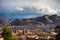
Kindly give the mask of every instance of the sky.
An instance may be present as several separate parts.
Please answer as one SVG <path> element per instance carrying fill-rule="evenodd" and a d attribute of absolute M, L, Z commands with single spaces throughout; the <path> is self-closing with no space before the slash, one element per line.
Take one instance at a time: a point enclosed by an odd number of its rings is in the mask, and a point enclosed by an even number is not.
<path fill-rule="evenodd" d="M 33 18 L 38 16 L 42 16 L 48 14 L 46 15 L 51 15 L 55 14 L 60 15 L 60 0 L 0 0 L 0 18 Z"/>

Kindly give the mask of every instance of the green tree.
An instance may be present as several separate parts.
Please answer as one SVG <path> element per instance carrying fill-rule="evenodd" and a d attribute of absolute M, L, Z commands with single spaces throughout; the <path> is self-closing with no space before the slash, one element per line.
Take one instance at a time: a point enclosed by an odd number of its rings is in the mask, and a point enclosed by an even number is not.
<path fill-rule="evenodd" d="M 6 24 L 4 28 L 3 27 L 3 31 L 2 35 L 4 39 L 5 40 L 18 40 L 18 38 L 12 36 L 12 32 L 8 27 Z"/>

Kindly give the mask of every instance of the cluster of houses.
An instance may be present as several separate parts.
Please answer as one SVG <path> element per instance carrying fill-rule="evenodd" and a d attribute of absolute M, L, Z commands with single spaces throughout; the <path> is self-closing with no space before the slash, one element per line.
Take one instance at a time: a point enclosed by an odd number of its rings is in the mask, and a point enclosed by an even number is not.
<path fill-rule="evenodd" d="M 14 28 L 14 25 L 11 29 L 11 27 L 9 27 L 12 31 L 12 35 L 15 36 L 16 36 L 21 40 L 55 40 L 55 35 L 58 33 L 52 32 L 44 32 L 41 30 L 24 30 L 26 29 L 22 30 Z M 3 25 L 0 25 L 0 40 L 3 40 L 3 38 L 1 34 L 2 34 L 2 27 L 1 26 Z"/>

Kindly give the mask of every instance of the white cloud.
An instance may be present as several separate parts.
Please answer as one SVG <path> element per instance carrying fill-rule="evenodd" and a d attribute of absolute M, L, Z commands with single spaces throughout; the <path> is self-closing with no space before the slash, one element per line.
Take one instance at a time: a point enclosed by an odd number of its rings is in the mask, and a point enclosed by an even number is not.
<path fill-rule="evenodd" d="M 49 7 L 47 7 L 43 9 L 42 12 L 42 13 L 49 14 L 57 14 L 59 12 L 55 9 L 53 9 Z"/>
<path fill-rule="evenodd" d="M 6 8 L 10 7 L 8 8 L 12 8 L 16 10 L 23 11 L 25 7 L 27 7 L 34 8 L 32 7 L 36 8 L 36 11 L 34 11 L 38 13 L 49 14 L 57 14 L 58 12 L 58 8 L 55 7 L 57 3 L 56 0 L 4 0 L 4 2 L 2 2 L 2 6 L 6 7 Z M 8 3 L 7 4 L 7 2 L 8 2 Z M 56 9 L 57 9 L 57 10 L 56 11 Z"/>
<path fill-rule="evenodd" d="M 19 11 L 23 11 L 25 9 L 22 7 L 16 7 L 15 9 Z"/>
<path fill-rule="evenodd" d="M 20 3 L 18 3 L 19 5 L 18 6 L 23 6 L 24 8 L 25 6 L 29 6 L 29 7 L 35 7 L 37 11 L 36 12 L 41 13 L 42 12 L 43 14 L 56 14 L 58 13 L 56 9 L 53 8 L 55 4 L 54 4 L 56 2 L 55 0 L 23 0 L 23 1 L 21 0 L 21 3 L 22 5 L 20 5 Z M 42 9 L 42 11 L 40 9 Z M 24 3 L 23 2 L 24 1 Z M 54 2 L 54 3 L 53 2 Z"/>

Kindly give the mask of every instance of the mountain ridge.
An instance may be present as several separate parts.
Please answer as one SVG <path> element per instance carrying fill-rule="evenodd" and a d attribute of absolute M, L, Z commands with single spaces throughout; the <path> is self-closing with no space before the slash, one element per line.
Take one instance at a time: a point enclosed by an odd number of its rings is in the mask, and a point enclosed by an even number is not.
<path fill-rule="evenodd" d="M 50 29 L 52 32 L 52 28 L 53 29 L 58 25 L 60 25 L 60 16 L 56 15 L 50 15 L 52 16 L 47 15 L 43 15 L 45 16 L 33 18 L 23 19 L 14 18 L 8 19 L 1 19 L 0 17 L 0 24 L 8 24 L 8 25 L 13 27 L 14 26 L 15 26 L 20 29 L 33 30 L 39 30 L 37 29 L 44 30 L 45 31 L 46 29 L 46 31 Z"/>

